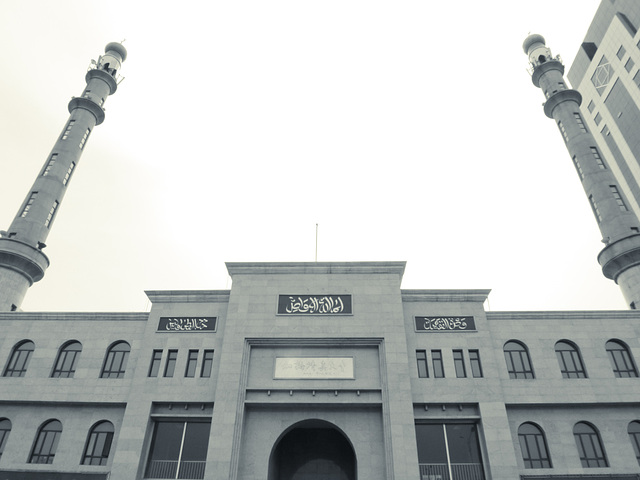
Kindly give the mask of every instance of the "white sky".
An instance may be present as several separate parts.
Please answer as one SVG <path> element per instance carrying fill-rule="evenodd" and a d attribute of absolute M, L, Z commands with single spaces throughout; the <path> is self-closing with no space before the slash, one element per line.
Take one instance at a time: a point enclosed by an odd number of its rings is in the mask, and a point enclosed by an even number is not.
<path fill-rule="evenodd" d="M 137 311 L 149 309 L 144 289 L 230 289 L 224 261 L 314 261 L 315 225 L 319 224 L 318 261 L 407 260 L 403 288 L 492 288 L 487 309 L 499 310 L 626 309 L 619 287 L 602 276 L 596 257 L 603 244 L 584 193 L 556 126 L 542 111 L 543 94 L 531 82 L 521 44 L 529 33 L 544 34 L 548 46 L 570 66 L 599 3 L 595 0 L 481 1 L 311 1 L 109 2 L 1 0 L 0 37 L 3 47 L 0 69 L 0 229 L 7 229 L 66 121 L 68 100 L 83 91 L 85 70 L 109 42 L 124 40 L 129 56 L 121 71 L 126 78 L 106 104 L 106 120 L 92 134 L 46 243 L 51 265 L 42 281 L 31 288 L 23 304 L 24 310 Z"/>

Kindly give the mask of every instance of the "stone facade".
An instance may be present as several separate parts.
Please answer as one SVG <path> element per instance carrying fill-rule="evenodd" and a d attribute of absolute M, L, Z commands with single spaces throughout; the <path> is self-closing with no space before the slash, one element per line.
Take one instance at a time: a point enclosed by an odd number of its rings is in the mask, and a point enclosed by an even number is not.
<path fill-rule="evenodd" d="M 349 263 L 228 263 L 233 288 L 223 291 L 147 291 L 152 304 L 150 313 L 0 313 L 0 359 L 5 362 L 0 380 L 0 430 L 10 422 L 10 431 L 0 438 L 0 479 L 104 479 L 187 478 L 262 480 L 328 478 L 380 480 L 445 480 L 451 472 L 453 479 L 578 478 L 639 478 L 640 462 L 629 427 L 640 421 L 640 381 L 635 364 L 620 377 L 615 375 L 606 343 L 615 339 L 631 359 L 640 357 L 640 313 L 632 311 L 598 312 L 485 312 L 483 305 L 489 290 L 401 290 L 404 262 L 353 262 Z M 519 438 L 521 426 L 535 424 L 548 446 L 549 464 L 546 469 L 526 464 Z M 576 425 L 589 425 L 603 444 L 604 465 L 584 466 L 574 435 Z M 62 425 L 49 463 L 33 463 L 34 452 L 48 448 L 36 440 L 42 427 L 54 418 Z M 111 424 L 113 443 L 94 455 L 97 464 L 86 465 L 95 426 Z M 530 379 L 509 371 L 506 350 L 517 343 L 530 359 Z M 580 354 L 583 374 L 563 374 L 556 349 L 567 344 Z M 182 445 L 177 458 L 159 448 L 160 425 L 180 430 Z M 429 437 L 434 427 L 446 436 L 446 461 L 436 460 L 422 442 L 428 436 L 432 452 L 439 440 Z M 60 370 L 60 349 L 72 341 L 80 342 L 83 348 L 76 360 Z M 28 339 L 34 345 L 20 376 L 14 350 Z M 188 435 L 193 424 L 209 432 L 206 438 Z M 112 353 L 129 349 L 123 358 Z M 474 461 L 460 461 L 466 455 Z"/>

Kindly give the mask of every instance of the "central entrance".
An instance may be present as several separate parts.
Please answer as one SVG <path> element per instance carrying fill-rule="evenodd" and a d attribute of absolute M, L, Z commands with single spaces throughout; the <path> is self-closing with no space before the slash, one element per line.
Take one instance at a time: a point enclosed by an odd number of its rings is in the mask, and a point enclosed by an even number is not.
<path fill-rule="evenodd" d="M 272 452 L 269 467 L 269 480 L 356 480 L 356 463 L 354 450 L 346 436 L 332 424 L 321 420 L 307 420 L 294 425 L 279 438 Z"/>

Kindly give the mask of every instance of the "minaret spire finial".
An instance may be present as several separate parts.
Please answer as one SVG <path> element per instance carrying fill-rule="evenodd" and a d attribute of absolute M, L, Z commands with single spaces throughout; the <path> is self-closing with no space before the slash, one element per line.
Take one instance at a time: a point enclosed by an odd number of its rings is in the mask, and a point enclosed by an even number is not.
<path fill-rule="evenodd" d="M 81 97 L 73 97 L 68 106 L 70 116 L 47 159 L 8 230 L 0 232 L 0 311 L 9 311 L 18 309 L 28 288 L 43 277 L 49 261 L 42 251 L 46 246 L 45 242 L 64 196 L 93 128 L 103 122 L 105 117 L 103 105 L 109 95 L 115 92 L 121 78 L 118 73 L 127 55 L 126 49 L 119 43 L 111 42 L 105 48 L 105 54 L 91 64 L 85 77 L 86 86 Z"/>

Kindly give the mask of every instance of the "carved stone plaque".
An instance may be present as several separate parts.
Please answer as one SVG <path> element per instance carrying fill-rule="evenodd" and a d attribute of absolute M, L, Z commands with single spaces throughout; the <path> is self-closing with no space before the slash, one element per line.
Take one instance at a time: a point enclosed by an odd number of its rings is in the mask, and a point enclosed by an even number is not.
<path fill-rule="evenodd" d="M 447 332 L 470 331 L 476 331 L 474 316 L 415 316 L 415 327 L 417 332 Z"/>
<path fill-rule="evenodd" d="M 216 330 L 216 317 L 161 317 L 158 326 L 158 331 L 185 332 L 200 332 L 207 331 L 211 332 Z"/>
<path fill-rule="evenodd" d="M 354 379 L 354 361 L 353 357 L 277 357 L 275 361 L 275 366 L 274 379 Z"/>
<path fill-rule="evenodd" d="M 277 314 L 282 315 L 347 315 L 352 314 L 352 298 L 350 294 L 330 295 L 306 295 L 279 295 L 278 300 Z"/>

